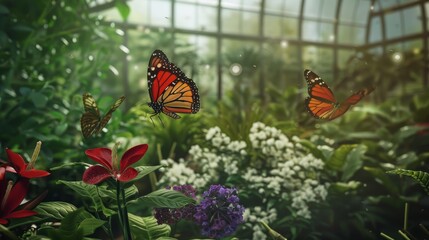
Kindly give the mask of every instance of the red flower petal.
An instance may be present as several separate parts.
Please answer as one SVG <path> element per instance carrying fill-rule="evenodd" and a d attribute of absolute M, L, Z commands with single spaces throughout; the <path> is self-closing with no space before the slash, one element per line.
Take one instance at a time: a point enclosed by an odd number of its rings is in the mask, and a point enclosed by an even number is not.
<path fill-rule="evenodd" d="M 4 225 L 8 223 L 8 221 L 6 219 L 0 218 L 0 224 Z"/>
<path fill-rule="evenodd" d="M 0 181 L 3 180 L 3 179 L 5 175 L 6 169 L 4 167 L 0 167 Z"/>
<path fill-rule="evenodd" d="M 105 167 L 98 165 L 94 165 L 85 170 L 85 171 L 82 178 L 83 182 L 87 183 L 88 184 L 97 184 L 112 176 L 108 169 L 105 168 Z"/>
<path fill-rule="evenodd" d="M 148 145 L 146 144 L 140 144 L 142 145 L 138 145 L 131 148 L 124 153 L 121 159 L 120 166 L 120 170 L 125 169 L 129 166 L 138 161 L 144 156 L 148 148 Z"/>
<path fill-rule="evenodd" d="M 124 182 L 130 181 L 135 178 L 138 174 L 138 171 L 135 169 L 131 167 L 129 168 L 128 168 L 120 174 L 119 178 L 118 179 L 119 181 Z"/>
<path fill-rule="evenodd" d="M 23 178 L 14 184 L 11 190 L 4 206 L 2 214 L 5 215 L 9 214 L 11 212 L 17 208 L 21 203 L 25 197 L 26 193 L 27 194 L 29 183 L 28 179 Z"/>
<path fill-rule="evenodd" d="M 19 210 L 2 217 L 5 218 L 10 219 L 15 218 L 22 218 L 35 215 L 39 213 L 36 212 L 31 210 Z"/>
<path fill-rule="evenodd" d="M 15 153 L 11 150 L 6 148 L 6 150 L 8 157 L 9 160 L 15 168 L 19 171 L 25 170 L 26 164 L 24 160 L 19 154 Z"/>
<path fill-rule="evenodd" d="M 89 149 L 85 151 L 85 153 L 88 157 L 101 164 L 109 169 L 112 169 L 112 153 L 110 149 L 106 148 L 95 148 L 93 149 Z"/>
<path fill-rule="evenodd" d="M 22 177 L 29 178 L 35 178 L 44 177 L 50 175 L 50 173 L 46 171 L 42 170 L 33 169 L 29 170 L 26 170 L 21 172 L 20 174 Z"/>

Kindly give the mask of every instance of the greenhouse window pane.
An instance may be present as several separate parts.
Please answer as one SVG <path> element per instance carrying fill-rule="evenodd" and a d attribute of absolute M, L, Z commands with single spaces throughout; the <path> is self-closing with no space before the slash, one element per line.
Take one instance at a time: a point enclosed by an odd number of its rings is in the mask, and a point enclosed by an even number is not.
<path fill-rule="evenodd" d="M 283 14 L 285 9 L 284 8 L 284 0 L 269 0 L 271 1 L 266 1 L 265 6 L 265 13 L 274 13 Z"/>
<path fill-rule="evenodd" d="M 345 23 L 345 22 L 349 23 L 353 23 L 354 21 L 355 16 L 356 12 L 356 6 L 358 1 L 346 0 L 347 1 L 343 1 L 341 5 L 340 16 L 339 14 L 340 18 L 339 21 Z"/>
<path fill-rule="evenodd" d="M 319 18 L 323 2 L 323 0 L 307 0 L 305 1 L 304 12 L 304 16 L 307 17 Z"/>
<path fill-rule="evenodd" d="M 284 10 L 284 11 L 287 15 L 294 16 L 299 16 L 301 5 L 301 0 L 282 0 L 285 1 Z"/>
<path fill-rule="evenodd" d="M 245 34 L 254 35 L 259 35 L 259 15 L 258 13 L 248 12 L 242 12 L 242 29 L 241 33 Z"/>
<path fill-rule="evenodd" d="M 396 0 L 383 0 L 378 2 L 380 3 L 382 9 L 384 9 L 394 6 L 398 5 L 398 1 Z"/>
<path fill-rule="evenodd" d="M 399 37 L 403 35 L 403 29 L 402 22 L 403 20 L 401 12 L 393 12 L 385 15 L 386 31 L 386 38 L 388 39 L 395 38 Z"/>
<path fill-rule="evenodd" d="M 341 25 L 340 23 L 338 30 L 338 42 L 344 44 L 354 44 L 356 45 L 364 43 L 365 39 L 365 28 L 363 27 L 357 27 L 346 25 Z"/>
<path fill-rule="evenodd" d="M 354 13 L 353 15 L 354 17 L 354 22 L 356 23 L 363 24 L 363 25 L 367 23 L 368 19 L 368 15 L 370 10 L 371 10 L 371 1 L 369 0 L 361 0 L 357 1 L 357 8 L 353 9 Z"/>
<path fill-rule="evenodd" d="M 261 2 L 261 0 L 246 0 L 248 1 L 240 0 L 222 0 L 221 2 L 221 6 L 224 8 L 228 8 L 245 10 L 258 11 L 260 10 Z"/>
<path fill-rule="evenodd" d="M 196 10 L 196 5 L 192 4 L 176 3 L 175 8 L 175 27 L 187 29 L 195 29 L 197 28 L 197 24 L 196 17 L 197 19 Z"/>
<path fill-rule="evenodd" d="M 176 3 L 175 10 L 175 27 L 187 29 L 197 30 L 204 31 L 217 31 L 217 23 L 216 25 L 217 17 L 217 9 L 214 7 L 199 5 L 183 3 Z"/>
<path fill-rule="evenodd" d="M 333 24 L 329 23 L 325 23 L 321 22 L 304 20 L 303 25 L 303 39 L 309 41 L 316 41 L 331 42 L 334 40 L 333 29 Z"/>
<path fill-rule="evenodd" d="M 416 6 L 403 10 L 404 28 L 404 35 L 413 34 L 422 32 L 422 23 L 421 21 L 422 17 L 421 10 L 419 6 Z"/>
<path fill-rule="evenodd" d="M 298 20 L 295 18 L 279 17 L 277 16 L 265 15 L 264 24 L 264 36 L 273 37 L 285 37 L 295 39 L 297 38 L 298 30 L 297 32 L 298 26 Z"/>
<path fill-rule="evenodd" d="M 332 81 L 333 58 L 333 48 L 323 48 L 310 45 L 303 47 L 303 64 L 304 68 L 313 70 L 325 79 L 325 80 Z"/>
<path fill-rule="evenodd" d="M 134 1 L 129 1 L 127 2 L 131 10 L 129 16 L 128 21 L 131 23 L 144 24 L 148 24 L 149 22 L 149 14 L 145 14 L 148 12 L 149 6 L 149 1 L 145 0 L 132 0 Z M 119 13 L 116 8 L 114 8 L 115 12 Z M 165 19 L 164 20 L 164 21 L 169 22 L 169 20 Z"/>
<path fill-rule="evenodd" d="M 369 42 L 377 42 L 382 40 L 382 35 L 381 22 L 380 17 L 375 17 L 371 19 L 370 29 L 369 38 Z"/>
<path fill-rule="evenodd" d="M 241 11 L 225 9 L 223 9 L 221 15 L 222 13 L 222 20 L 221 18 L 222 24 L 222 31 L 228 33 L 236 33 L 240 32 Z"/>
<path fill-rule="evenodd" d="M 320 17 L 323 19 L 333 20 L 335 19 L 337 4 L 337 0 L 322 0 L 322 4 L 321 8 Z"/>
<path fill-rule="evenodd" d="M 150 3 L 150 7 L 149 11 L 150 17 L 150 21 L 149 23 L 155 26 L 159 26 L 168 27 L 172 24 L 171 23 L 169 19 L 171 18 L 171 3 L 170 1 L 158 0 L 157 1 L 153 0 Z"/>

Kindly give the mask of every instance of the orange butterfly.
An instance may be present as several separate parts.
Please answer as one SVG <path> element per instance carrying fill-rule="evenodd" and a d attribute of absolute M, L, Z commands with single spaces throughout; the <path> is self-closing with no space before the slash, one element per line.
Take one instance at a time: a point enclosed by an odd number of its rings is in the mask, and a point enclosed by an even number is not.
<path fill-rule="evenodd" d="M 376 88 L 372 87 L 362 89 L 354 93 L 341 103 L 336 100 L 333 93 L 325 82 L 315 73 L 307 69 L 303 72 L 308 85 L 308 92 L 310 96 L 306 98 L 305 102 L 307 110 L 309 111 L 312 116 L 319 119 L 332 120 L 344 114 L 351 106 L 356 104 L 365 96 L 372 92 Z"/>
<path fill-rule="evenodd" d="M 160 50 L 155 50 L 151 56 L 148 67 L 148 88 L 151 101 L 147 104 L 155 111 L 152 116 L 160 114 L 161 112 L 172 118 L 177 119 L 181 117 L 176 113 L 194 114 L 198 112 L 200 108 L 200 101 L 197 87 L 193 81 L 184 75 L 180 68 L 179 68 L 169 61 L 166 55 Z"/>

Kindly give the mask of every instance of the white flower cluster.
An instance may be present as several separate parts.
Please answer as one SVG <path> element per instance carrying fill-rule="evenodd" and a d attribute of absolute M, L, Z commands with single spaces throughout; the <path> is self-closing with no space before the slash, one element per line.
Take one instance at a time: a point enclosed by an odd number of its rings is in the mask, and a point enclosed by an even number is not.
<path fill-rule="evenodd" d="M 277 220 L 277 210 L 274 208 L 272 208 L 267 211 L 263 211 L 261 207 L 257 206 L 256 207 L 250 208 L 246 208 L 246 209 L 243 216 L 245 222 L 245 226 L 252 229 L 253 230 L 253 234 L 252 239 L 259 240 L 263 240 L 267 239 L 266 230 L 264 230 L 262 226 L 258 223 L 261 221 L 265 222 L 265 223 L 269 224 Z"/>
<path fill-rule="evenodd" d="M 277 217 L 276 203 L 282 210 L 286 206 L 291 207 L 294 216 L 311 219 L 311 203 L 317 203 L 325 200 L 327 196 L 327 190 L 328 184 L 321 183 L 320 179 L 325 163 L 311 154 L 300 144 L 301 140 L 295 136 L 290 139 L 278 129 L 256 121 L 250 129 L 249 138 L 251 144 L 249 148 L 244 141 L 233 141 L 218 127 L 214 127 L 208 130 L 205 137 L 210 145 L 206 148 L 196 145 L 191 147 L 187 161 L 181 160 L 177 163 L 171 160 L 163 160 L 171 167 L 166 169 L 160 183 L 166 185 L 190 184 L 200 189 L 212 184 L 225 182 L 227 178 L 241 179 L 239 189 L 256 198 L 254 206 L 247 206 L 245 214 L 246 223 L 245 227 L 253 230 L 253 239 L 267 239 L 263 229 L 257 222 L 262 220 L 268 223 L 275 221 Z M 267 213 L 260 209 L 270 209 Z M 325 150 L 329 151 L 330 147 L 325 146 Z M 248 154 L 249 149 L 252 154 Z"/>

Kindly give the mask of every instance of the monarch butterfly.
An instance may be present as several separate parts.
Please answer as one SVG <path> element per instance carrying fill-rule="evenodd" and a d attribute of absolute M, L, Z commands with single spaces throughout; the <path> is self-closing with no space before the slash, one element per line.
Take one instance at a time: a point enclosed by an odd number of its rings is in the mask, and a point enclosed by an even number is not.
<path fill-rule="evenodd" d="M 307 69 L 303 72 L 308 85 L 308 92 L 310 96 L 306 98 L 305 103 L 307 109 L 313 117 L 320 119 L 332 120 L 344 114 L 351 106 L 356 104 L 365 96 L 372 92 L 376 88 L 372 87 L 365 88 L 355 92 L 344 101 L 340 103 L 335 98 L 333 93 L 325 82 L 315 73 Z"/>
<path fill-rule="evenodd" d="M 112 114 L 121 104 L 125 100 L 125 96 L 120 97 L 110 108 L 108 112 L 101 118 L 100 112 L 94 99 L 89 93 L 83 93 L 83 103 L 85 112 L 83 114 L 81 118 L 81 129 L 84 137 L 87 138 L 94 134 L 99 133 L 106 125 L 112 116 Z"/>
<path fill-rule="evenodd" d="M 155 50 L 152 54 L 148 66 L 148 89 L 151 102 L 147 103 L 154 111 L 151 117 L 160 114 L 161 112 L 172 118 L 177 119 L 181 117 L 176 113 L 196 114 L 200 108 L 200 102 L 198 89 L 193 80 L 188 78 L 179 68 L 169 61 L 166 55 L 160 50 Z"/>

